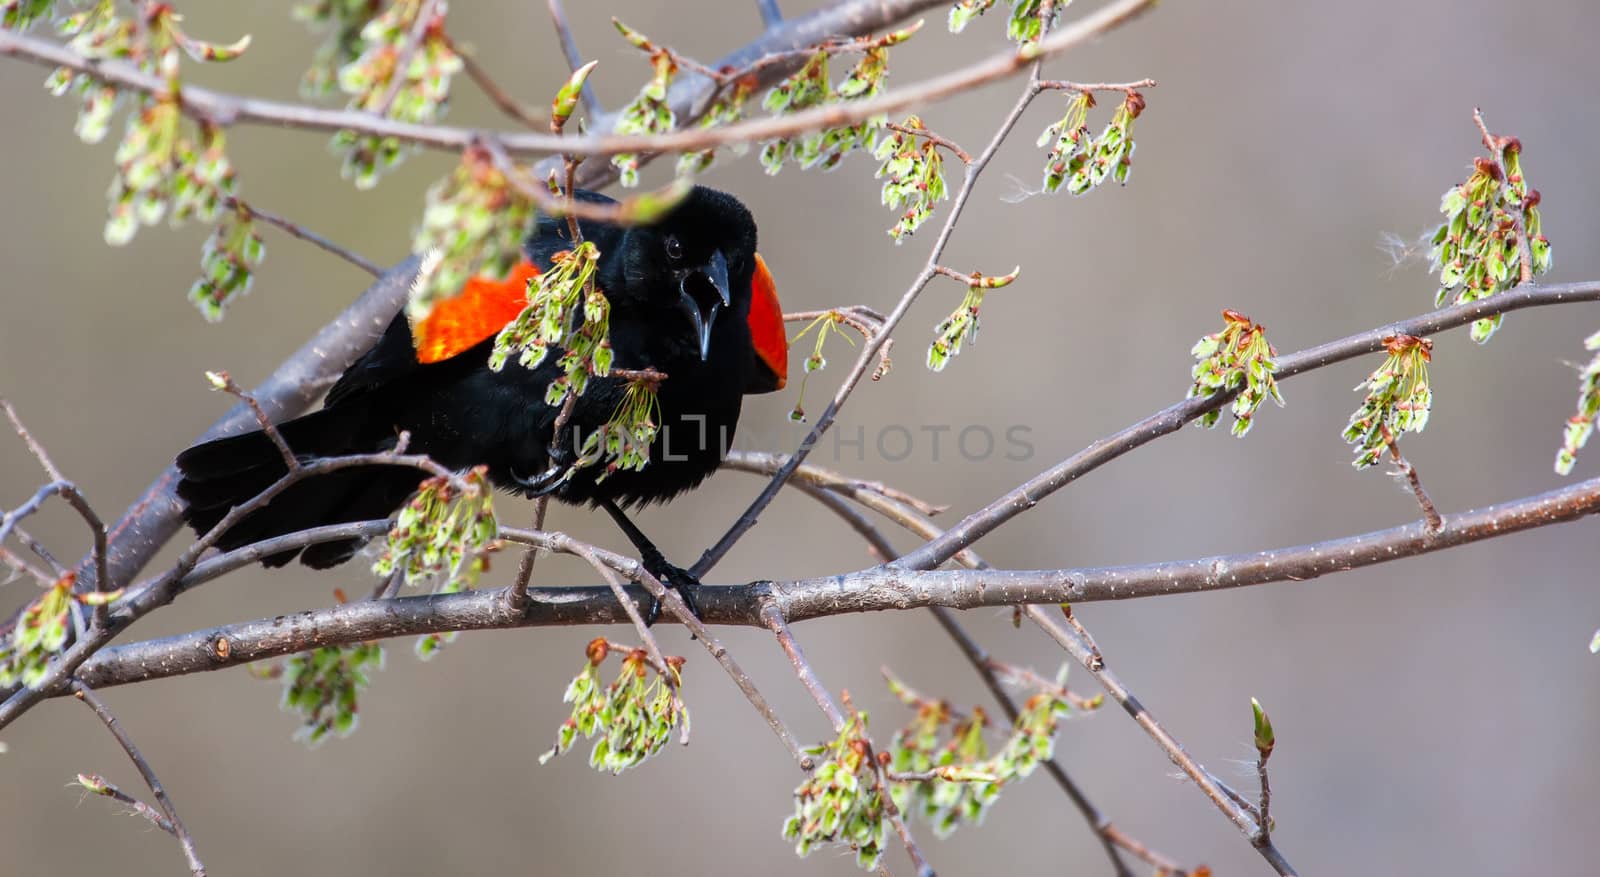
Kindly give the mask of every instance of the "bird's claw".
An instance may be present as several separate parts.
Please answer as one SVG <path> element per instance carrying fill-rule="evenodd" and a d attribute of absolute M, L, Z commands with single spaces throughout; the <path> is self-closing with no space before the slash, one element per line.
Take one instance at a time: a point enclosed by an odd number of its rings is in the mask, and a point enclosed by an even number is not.
<path fill-rule="evenodd" d="M 528 497 L 533 498 L 541 497 L 554 492 L 564 483 L 574 468 L 575 459 L 570 450 L 562 448 L 551 452 L 550 457 L 552 465 L 541 473 L 530 477 L 524 477 L 517 472 L 514 467 L 509 469 L 510 476 L 523 490 Z"/>
<path fill-rule="evenodd" d="M 689 610 L 697 619 L 702 617 L 697 604 L 696 594 L 701 583 L 688 571 L 667 562 L 663 556 L 657 554 L 651 557 L 644 558 L 645 569 L 665 586 L 676 591 Z M 660 599 L 653 596 L 645 614 L 645 624 L 652 627 L 660 618 L 663 606 Z"/>

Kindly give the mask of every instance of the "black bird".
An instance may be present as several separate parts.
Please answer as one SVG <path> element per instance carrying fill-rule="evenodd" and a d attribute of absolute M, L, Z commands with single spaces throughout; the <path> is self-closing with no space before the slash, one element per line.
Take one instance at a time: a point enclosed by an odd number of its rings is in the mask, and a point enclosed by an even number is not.
<path fill-rule="evenodd" d="M 556 350 L 533 370 L 509 361 L 498 373 L 487 366 L 495 335 L 526 303 L 526 282 L 572 246 L 567 220 L 541 216 L 525 244 L 526 260 L 503 283 L 477 279 L 414 326 L 403 311 L 330 390 L 323 409 L 277 426 L 289 447 L 300 460 L 393 449 L 402 431 L 410 433 L 408 453 L 422 453 L 455 470 L 484 464 L 497 487 L 530 496 L 548 492 L 561 501 L 603 507 L 631 539 L 649 571 L 678 588 L 695 583 L 690 574 L 670 564 L 621 510 L 670 499 L 696 486 L 719 466 L 733 439 L 744 394 L 777 391 L 786 381 L 787 345 L 774 285 L 757 251 L 757 230 L 749 210 L 729 194 L 697 186 L 678 206 L 654 224 L 627 228 L 600 222 L 580 222 L 582 236 L 600 250 L 595 283 L 610 303 L 610 337 L 616 369 L 654 369 L 668 376 L 659 384 L 660 428 L 643 470 L 618 470 L 599 480 L 594 466 L 568 473 L 550 464 L 556 408 L 545 403 L 546 388 L 559 372 Z M 311 527 L 389 517 L 426 477 L 413 468 L 374 466 L 339 471 L 301 481 L 231 527 L 217 543 L 224 551 Z M 177 457 L 186 521 L 201 534 L 287 473 L 281 454 L 262 431 L 197 444 Z M 566 439 L 553 448 L 562 465 L 570 464 L 583 438 L 609 421 L 627 387 L 626 380 L 594 377 L 573 409 Z M 324 569 L 351 559 L 363 543 L 347 539 L 269 555 L 262 563 L 280 567 L 298 556 L 306 566 Z M 615 203 L 600 194 L 578 192 L 584 202 Z"/>

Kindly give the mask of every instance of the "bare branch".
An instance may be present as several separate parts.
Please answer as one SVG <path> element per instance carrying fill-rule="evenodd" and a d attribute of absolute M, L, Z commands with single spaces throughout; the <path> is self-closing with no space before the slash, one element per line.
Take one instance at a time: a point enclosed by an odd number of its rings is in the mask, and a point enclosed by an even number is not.
<path fill-rule="evenodd" d="M 845 715 L 820 680 L 790 631 L 782 613 L 775 605 L 767 604 L 760 609 L 761 622 L 775 637 L 788 658 L 797 676 L 818 707 L 827 717 L 835 732 L 844 726 Z"/>
<path fill-rule="evenodd" d="M 307 242 L 352 264 L 375 277 L 383 275 L 383 269 L 363 256 L 281 216 L 259 208 L 235 196 L 229 195 L 224 198 L 229 206 L 250 217 L 258 218 L 294 237 Z"/>
<path fill-rule="evenodd" d="M 91 794 L 110 798 L 129 807 L 136 814 L 146 819 L 157 828 L 175 836 L 173 825 L 161 811 L 130 795 L 98 774 L 81 774 L 77 775 L 77 783 Z"/>
<path fill-rule="evenodd" d="M 52 484 L 42 488 L 31 501 L 35 510 L 47 495 L 47 490 L 61 497 L 77 512 L 91 531 L 92 541 L 91 559 L 94 565 L 96 587 L 103 593 L 111 590 L 107 584 L 107 572 L 108 538 L 105 524 L 76 486 L 64 478 L 61 472 L 22 421 L 9 401 L 0 397 L 0 405 L 17 433 L 51 479 Z M 20 518 L 33 512 L 22 512 L 19 508 L 20 514 L 7 513 L 0 522 L 0 541 Z M 93 609 L 94 625 L 104 627 L 107 622 L 107 607 L 105 602 L 97 602 Z M 53 557 L 40 546 L 33 549 L 54 566 L 59 566 Z M 31 546 L 39 545 L 30 538 Z"/>
<path fill-rule="evenodd" d="M 57 580 L 25 559 L 0 545 L 0 562 L 11 568 L 14 572 L 29 575 L 41 586 L 49 586 Z M 0 631 L 0 636 L 4 635 L 7 631 Z"/>
<path fill-rule="evenodd" d="M 45 471 L 50 480 L 60 482 L 68 480 L 54 464 L 43 447 L 21 421 L 14 408 L 6 398 L 0 396 L 0 405 L 18 435 Z"/>
<path fill-rule="evenodd" d="M 705 623 L 767 626 L 762 614 L 770 604 L 788 622 L 858 612 L 894 610 L 938 605 L 953 608 L 1129 599 L 1307 579 L 1422 554 L 1600 513 L 1599 477 L 1544 494 L 1448 516 L 1440 534 L 1428 534 L 1422 522 L 1326 542 L 1269 551 L 1127 567 L 1054 570 L 962 570 L 910 571 L 891 567 L 789 582 L 762 582 L 700 589 L 699 604 Z M 108 648 L 83 663 L 77 676 L 96 688 L 207 671 L 302 651 L 310 647 L 430 633 L 537 626 L 626 623 L 626 615 L 608 587 L 531 588 L 527 608 L 511 610 L 505 589 L 349 604 Z M 550 544 L 541 535 L 506 529 L 501 537 L 526 544 Z M 633 578 L 638 562 L 601 552 L 607 563 L 615 556 L 625 577 Z M 0 728 L 21 711 L 10 701 L 0 706 Z M 670 589 L 664 589 L 667 611 L 682 603 Z M 212 647 L 220 637 L 231 643 L 226 655 L 217 655 Z M 703 623 L 684 621 L 691 631 L 705 639 Z M 82 660 L 76 644 L 63 659 Z M 349 538 L 347 534 L 331 533 L 324 538 Z"/>
<path fill-rule="evenodd" d="M 590 564 L 606 583 L 634 626 L 648 655 L 665 684 L 676 693 L 678 687 L 677 677 L 668 666 L 665 656 L 640 611 L 638 602 L 630 598 L 624 588 L 623 580 L 613 568 L 602 561 L 593 548 L 575 540 L 566 537 L 565 541 L 570 551 Z M 565 534 L 551 534 L 556 537 Z"/>
<path fill-rule="evenodd" d="M 194 567 L 200 556 L 241 520 L 263 507 L 284 491 L 307 478 L 362 466 L 408 466 L 458 484 L 460 477 L 425 456 L 407 455 L 391 451 L 320 459 L 294 467 L 255 497 L 229 510 L 220 521 L 182 553 L 170 569 L 140 590 L 131 592 L 117 602 L 115 613 L 104 616 L 97 612 L 95 625 L 54 661 L 34 687 L 14 690 L 0 707 L 0 729 L 9 724 L 48 694 L 52 694 L 68 682 L 77 668 L 121 631 L 151 611 L 172 601 L 180 592 L 183 579 Z M 403 449 L 410 436 L 402 432 L 396 450 Z"/>
<path fill-rule="evenodd" d="M 215 387 L 241 400 L 252 412 L 260 429 L 273 444 L 279 453 L 287 471 L 292 471 L 300 467 L 300 463 L 276 426 L 255 398 L 237 385 L 225 369 L 206 373 Z"/>
<path fill-rule="evenodd" d="M 1029 606 L 1024 610 L 1026 615 L 1090 672 L 1135 721 L 1157 744 L 1174 764 L 1195 783 L 1220 811 L 1254 844 L 1258 831 L 1257 816 L 1238 804 L 1230 794 L 1229 790 L 1190 756 L 1182 744 L 1167 731 L 1098 656 L 1075 630 L 1047 614 L 1040 606 Z M 1280 875 L 1287 877 L 1296 873 L 1279 854 L 1268 858 Z M 1268 840 L 1256 847 L 1264 853 L 1273 845 Z"/>
<path fill-rule="evenodd" d="M 170 831 L 178 840 L 194 877 L 205 877 L 206 869 L 198 857 L 193 839 L 177 814 L 176 809 L 159 779 L 115 716 L 98 696 L 87 686 L 75 680 L 71 685 L 72 693 L 92 709 L 122 747 L 150 789 L 165 817 L 168 824 L 159 826 Z"/>
<path fill-rule="evenodd" d="M 483 94 L 504 114 L 532 130 L 546 130 L 549 121 L 526 107 L 502 88 L 476 59 L 474 53 L 457 43 L 446 34 L 444 38 L 452 51 L 461 59 L 464 70 Z"/>
<path fill-rule="evenodd" d="M 103 581 L 107 552 L 107 536 L 104 524 L 75 485 L 71 481 L 58 480 L 41 486 L 28 501 L 0 516 L 0 541 L 16 529 L 18 522 L 37 512 L 50 496 L 59 496 L 80 515 L 91 530 L 93 541 L 93 562 Z M 104 602 L 96 602 L 93 614 L 96 628 L 104 628 L 107 623 L 107 608 Z M 28 538 L 30 547 L 55 566 L 54 558 L 35 541 Z M 7 414 L 13 414 L 7 404 Z M 101 587 L 102 592 L 109 590 Z"/>
<path fill-rule="evenodd" d="M 1156 80 L 1148 78 L 1136 81 L 1123 83 L 1081 83 L 1064 80 L 1041 80 L 1037 86 L 1042 90 L 1065 90 L 1088 94 L 1099 91 L 1118 91 L 1131 94 L 1140 89 L 1157 87 Z"/>
<path fill-rule="evenodd" d="M 1380 424 L 1381 433 L 1400 476 L 1405 479 L 1408 488 L 1418 503 L 1430 532 L 1438 532 L 1443 526 L 1443 521 L 1431 498 L 1422 484 L 1417 470 L 1401 453 L 1398 439 L 1386 425 Z"/>

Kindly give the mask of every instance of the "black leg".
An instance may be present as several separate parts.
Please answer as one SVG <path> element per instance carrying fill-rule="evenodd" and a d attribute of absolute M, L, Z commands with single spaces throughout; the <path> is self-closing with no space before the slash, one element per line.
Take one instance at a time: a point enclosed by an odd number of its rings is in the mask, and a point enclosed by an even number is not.
<path fill-rule="evenodd" d="M 638 528 L 611 499 L 602 499 L 600 503 L 638 551 L 644 568 L 668 587 L 676 589 L 692 613 L 699 617 L 699 611 L 693 594 L 701 583 L 691 573 L 670 563 L 660 551 Z M 646 623 L 651 626 L 658 620 L 662 608 L 659 600 L 653 598 L 645 617 Z"/>

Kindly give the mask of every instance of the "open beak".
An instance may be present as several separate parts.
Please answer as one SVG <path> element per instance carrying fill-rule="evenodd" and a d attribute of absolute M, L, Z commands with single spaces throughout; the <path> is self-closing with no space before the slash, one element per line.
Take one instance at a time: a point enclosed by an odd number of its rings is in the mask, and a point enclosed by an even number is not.
<path fill-rule="evenodd" d="M 716 250 L 706 264 L 687 273 L 680 283 L 680 305 L 694 327 L 699 345 L 699 351 L 702 362 L 707 359 L 715 319 L 721 309 L 731 304 L 727 264 L 723 254 Z"/>

